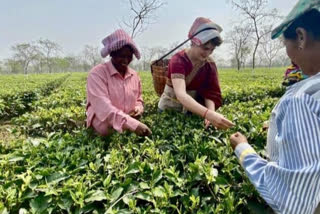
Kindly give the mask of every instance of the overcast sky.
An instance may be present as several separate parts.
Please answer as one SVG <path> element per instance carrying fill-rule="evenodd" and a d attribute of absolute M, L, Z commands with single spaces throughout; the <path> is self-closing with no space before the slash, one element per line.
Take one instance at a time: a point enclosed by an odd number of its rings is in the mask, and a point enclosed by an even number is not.
<path fill-rule="evenodd" d="M 126 0 L 0 0 L 0 59 L 4 59 L 11 56 L 10 47 L 14 44 L 33 41 L 42 38 L 48 39 L 56 42 L 62 46 L 65 54 L 78 54 L 86 44 L 102 47 L 101 40 L 116 29 L 119 28 L 119 24 L 124 17 L 128 16 L 129 10 Z M 232 20 L 237 20 L 236 13 L 231 6 L 226 0 L 166 0 L 167 4 L 161 9 L 157 13 L 158 18 L 154 24 L 148 27 L 146 31 L 135 39 L 139 47 L 147 47 L 160 46 L 167 47 L 171 44 L 186 39 L 188 31 L 194 19 L 199 16 L 208 17 L 223 27 L 225 33 L 231 29 Z M 286 15 L 298 0 L 269 0 L 269 8 L 277 8 L 282 15 Z M 217 51 L 224 52 L 225 50 L 222 46 Z"/>

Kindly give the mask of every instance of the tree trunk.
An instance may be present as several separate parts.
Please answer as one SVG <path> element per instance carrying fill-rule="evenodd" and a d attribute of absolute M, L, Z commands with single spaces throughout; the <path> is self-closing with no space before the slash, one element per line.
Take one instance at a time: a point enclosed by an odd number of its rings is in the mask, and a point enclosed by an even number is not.
<path fill-rule="evenodd" d="M 239 59 L 237 59 L 237 70 L 239 71 L 241 67 L 241 63 Z"/>
<path fill-rule="evenodd" d="M 28 72 L 28 66 L 29 62 L 25 62 L 23 67 L 24 69 L 24 74 L 26 75 Z"/>
<path fill-rule="evenodd" d="M 254 71 L 255 68 L 255 58 L 257 50 L 259 44 L 259 40 L 261 39 L 258 39 L 256 43 L 255 48 L 253 52 L 253 58 L 252 67 Z"/>

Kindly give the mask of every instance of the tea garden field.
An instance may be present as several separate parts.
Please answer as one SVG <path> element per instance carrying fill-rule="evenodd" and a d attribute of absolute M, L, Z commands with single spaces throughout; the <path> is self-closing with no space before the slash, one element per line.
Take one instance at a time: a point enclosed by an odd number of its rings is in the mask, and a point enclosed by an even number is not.
<path fill-rule="evenodd" d="M 139 72 L 143 86 L 143 96 L 145 103 L 145 112 L 141 120 L 152 129 L 153 134 L 149 137 L 140 137 L 128 132 L 121 135 L 117 133 L 107 137 L 100 137 L 84 127 L 85 114 L 86 78 L 88 73 L 71 73 L 32 75 L 0 75 L 0 214 L 9 213 L 168 213 L 263 213 L 266 206 L 246 177 L 229 144 L 229 136 L 236 131 L 241 131 L 246 135 L 253 146 L 262 156 L 266 140 L 266 133 L 262 126 L 264 121 L 268 120 L 271 110 L 284 92 L 281 82 L 284 69 L 259 69 L 254 72 L 248 71 L 237 72 L 231 69 L 221 70 L 219 74 L 224 101 L 224 106 L 218 110 L 237 125 L 228 131 L 215 130 L 214 128 L 204 129 L 203 119 L 197 116 L 171 112 L 158 113 L 157 106 L 158 97 L 154 91 L 151 74 L 147 72 Z"/>

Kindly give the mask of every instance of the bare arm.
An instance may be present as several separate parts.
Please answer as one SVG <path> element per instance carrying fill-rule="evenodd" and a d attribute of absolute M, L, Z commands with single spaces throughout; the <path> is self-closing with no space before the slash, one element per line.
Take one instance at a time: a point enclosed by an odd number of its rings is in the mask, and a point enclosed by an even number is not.
<path fill-rule="evenodd" d="M 203 116 L 207 109 L 207 108 L 203 106 L 200 104 L 186 92 L 186 86 L 185 81 L 184 79 L 176 78 L 174 79 L 172 79 L 173 88 L 177 98 L 182 105 L 188 110 L 200 116 Z"/>
<path fill-rule="evenodd" d="M 173 85 L 174 91 L 179 102 L 188 110 L 202 117 L 203 117 L 209 121 L 216 127 L 220 129 L 226 129 L 231 127 L 234 125 L 231 121 L 227 120 L 224 116 L 220 114 L 215 112 L 214 103 L 209 101 L 210 100 L 205 101 L 206 107 L 200 104 L 189 95 L 186 92 L 186 87 L 185 80 L 183 79 L 175 78 L 177 79 L 172 79 L 172 83 Z"/>
<path fill-rule="evenodd" d="M 213 111 L 215 111 L 215 104 L 212 100 L 205 98 L 205 106 L 209 109 Z"/>

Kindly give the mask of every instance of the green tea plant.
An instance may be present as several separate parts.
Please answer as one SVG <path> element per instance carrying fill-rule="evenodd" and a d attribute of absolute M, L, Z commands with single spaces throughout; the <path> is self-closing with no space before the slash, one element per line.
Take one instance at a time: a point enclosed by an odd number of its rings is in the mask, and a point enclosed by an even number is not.
<path fill-rule="evenodd" d="M 143 96 L 145 103 L 145 111 L 141 120 L 151 128 L 153 133 L 150 137 L 140 137 L 128 132 L 122 134 L 116 133 L 106 137 L 99 137 L 92 130 L 84 128 L 85 112 L 85 92 L 86 74 L 72 74 L 60 87 L 53 90 L 50 96 L 44 96 L 31 104 L 33 110 L 10 120 L 19 126 L 25 138 L 6 144 L 0 144 L 0 213 L 149 213 L 204 213 L 255 213 L 264 211 L 267 207 L 245 175 L 233 153 L 229 143 L 229 135 L 237 130 L 243 132 L 256 150 L 263 156 L 267 133 L 261 126 L 269 117 L 272 109 L 284 91 L 280 86 L 282 72 L 280 68 L 267 74 L 264 70 L 258 70 L 253 74 L 248 71 L 240 72 L 226 70 L 219 72 L 225 104 L 219 111 L 236 124 L 232 129 L 225 131 L 216 130 L 212 127 L 205 129 L 203 119 L 194 115 L 187 115 L 171 111 L 158 112 L 157 105 L 158 98 L 154 92 L 150 73 L 139 72 L 143 86 Z"/>

